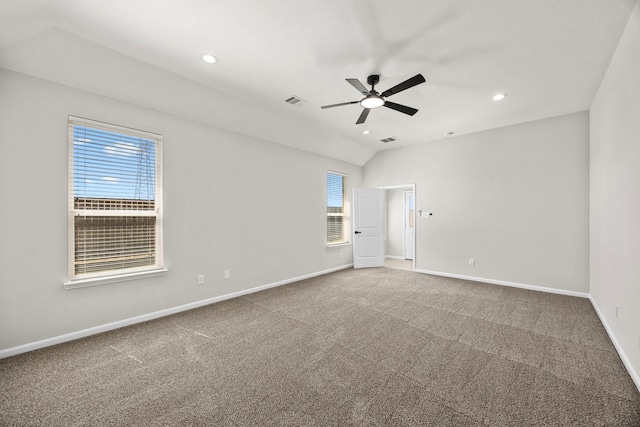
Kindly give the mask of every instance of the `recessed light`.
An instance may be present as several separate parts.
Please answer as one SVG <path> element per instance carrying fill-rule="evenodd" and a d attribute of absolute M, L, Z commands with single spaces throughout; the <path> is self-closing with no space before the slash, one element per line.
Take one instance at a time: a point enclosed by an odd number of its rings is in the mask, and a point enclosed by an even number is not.
<path fill-rule="evenodd" d="M 507 95 L 506 93 L 499 93 L 495 95 L 494 95 L 492 99 L 495 101 L 503 100 Z"/>
<path fill-rule="evenodd" d="M 369 130 L 365 130 L 362 132 L 365 136 L 366 135 L 370 134 L 370 131 Z"/>
<path fill-rule="evenodd" d="M 206 54 L 202 56 L 202 60 L 207 63 L 210 64 L 214 64 L 218 62 L 218 58 L 215 57 L 215 56 L 208 54 Z"/>
<path fill-rule="evenodd" d="M 448 132 L 444 135 L 449 136 L 454 135 L 455 132 L 451 131 Z"/>

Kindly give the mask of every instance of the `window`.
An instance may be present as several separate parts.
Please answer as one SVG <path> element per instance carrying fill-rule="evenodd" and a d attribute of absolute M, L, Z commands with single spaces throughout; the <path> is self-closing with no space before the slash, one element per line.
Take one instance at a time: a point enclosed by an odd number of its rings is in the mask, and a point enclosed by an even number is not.
<path fill-rule="evenodd" d="M 65 283 L 66 288 L 75 281 L 105 277 L 125 277 L 130 273 L 139 273 L 162 270 L 162 136 L 74 117 L 69 117 L 69 282 Z"/>
<path fill-rule="evenodd" d="M 327 172 L 327 245 L 343 244 L 348 243 L 350 238 L 348 216 L 349 210 L 347 194 L 348 182 L 348 176 L 337 172 Z"/>

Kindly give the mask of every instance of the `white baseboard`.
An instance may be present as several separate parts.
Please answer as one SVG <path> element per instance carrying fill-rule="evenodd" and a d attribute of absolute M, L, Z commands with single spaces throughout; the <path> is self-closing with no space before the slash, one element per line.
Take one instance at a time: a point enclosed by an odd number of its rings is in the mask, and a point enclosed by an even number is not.
<path fill-rule="evenodd" d="M 417 269 L 413 271 L 421 273 L 445 277 L 455 278 L 460 279 L 485 283 L 519 288 L 550 293 L 586 298 L 591 296 L 587 293 L 579 292 L 538 286 L 506 281 L 482 278 L 462 275 L 457 274 L 447 273 Z"/>
<path fill-rule="evenodd" d="M 589 296 L 590 301 L 596 312 L 607 333 L 623 363 L 635 384 L 640 392 L 640 376 L 638 372 L 634 368 L 614 335 L 612 330 L 609 326 L 602 312 L 593 298 Z"/>
<path fill-rule="evenodd" d="M 353 267 L 353 263 L 329 269 L 264 285 L 220 296 L 194 302 L 146 314 L 90 328 L 85 329 L 62 335 L 2 350 L 0 350 L 0 359 L 78 339 L 97 334 L 170 315 L 248 294 L 322 275 Z"/>
<path fill-rule="evenodd" d="M 390 259 L 405 260 L 405 258 L 401 256 L 387 255 L 385 255 L 385 259 Z"/>

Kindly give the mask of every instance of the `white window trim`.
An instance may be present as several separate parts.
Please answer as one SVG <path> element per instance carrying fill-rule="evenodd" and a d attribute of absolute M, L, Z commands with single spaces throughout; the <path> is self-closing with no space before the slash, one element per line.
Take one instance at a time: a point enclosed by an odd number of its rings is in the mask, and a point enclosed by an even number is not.
<path fill-rule="evenodd" d="M 163 276 L 168 273 L 168 269 L 164 268 L 158 269 L 124 273 L 120 274 L 112 274 L 99 277 L 96 276 L 70 280 L 63 283 L 64 289 L 73 289 L 94 286 L 120 282 L 159 276 Z"/>
<path fill-rule="evenodd" d="M 325 244 L 326 248 L 331 248 L 350 245 L 352 244 L 351 237 L 351 208 L 349 195 L 351 187 L 350 178 L 349 174 L 332 170 L 327 170 L 325 177 L 325 181 L 328 174 L 340 175 L 346 179 L 346 185 L 344 189 L 343 199 L 344 207 L 344 214 L 335 216 L 341 216 L 345 217 L 344 226 L 345 241 L 333 243 L 326 242 L 326 235 L 325 238 Z M 325 184 L 325 210 L 327 206 L 328 193 L 327 195 L 328 189 Z M 330 215 L 325 213 L 325 230 L 327 226 L 327 217 Z"/>
<path fill-rule="evenodd" d="M 344 246 L 348 246 L 352 245 L 352 242 L 350 241 L 348 242 L 335 243 L 331 244 L 327 243 L 325 246 L 327 247 L 325 248 L 335 248 Z"/>
<path fill-rule="evenodd" d="M 162 163 L 163 157 L 163 137 L 159 134 L 139 130 L 120 125 L 116 125 L 69 115 L 68 120 L 68 230 L 68 280 L 62 283 L 65 289 L 73 289 L 146 278 L 166 275 L 169 270 L 164 267 L 163 248 L 163 167 Z M 78 124 L 110 131 L 121 132 L 157 141 L 157 147 L 155 163 L 155 186 L 161 190 L 155 193 L 156 213 L 150 214 L 143 211 L 132 213 L 128 211 L 109 211 L 109 215 L 134 216 L 156 216 L 156 265 L 111 272 L 103 272 L 76 276 L 73 261 L 75 256 L 74 219 L 75 215 L 98 216 L 104 213 L 100 211 L 74 210 L 74 196 L 73 149 L 74 139 L 73 126 Z"/>

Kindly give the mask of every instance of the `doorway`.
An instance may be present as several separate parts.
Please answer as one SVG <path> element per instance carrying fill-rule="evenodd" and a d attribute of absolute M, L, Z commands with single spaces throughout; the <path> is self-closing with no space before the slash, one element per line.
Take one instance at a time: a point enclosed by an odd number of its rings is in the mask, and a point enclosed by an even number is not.
<path fill-rule="evenodd" d="M 413 260 L 414 256 L 415 236 L 415 222 L 414 196 L 412 191 L 404 191 L 404 243 L 403 252 L 405 260 Z"/>
<path fill-rule="evenodd" d="M 379 267 L 386 266 L 388 260 L 389 267 L 415 270 L 416 266 L 415 241 L 416 237 L 415 226 L 415 207 L 417 203 L 415 195 L 415 184 L 383 186 L 377 189 L 353 188 L 352 218 L 354 237 L 353 236 L 354 268 Z"/>
<path fill-rule="evenodd" d="M 385 224 L 385 266 L 392 268 L 396 268 L 410 270 L 415 270 L 415 242 L 416 238 L 415 223 L 415 208 L 416 204 L 415 195 L 415 184 L 408 184 L 404 185 L 393 185 L 380 187 L 385 190 L 386 207 Z"/>

